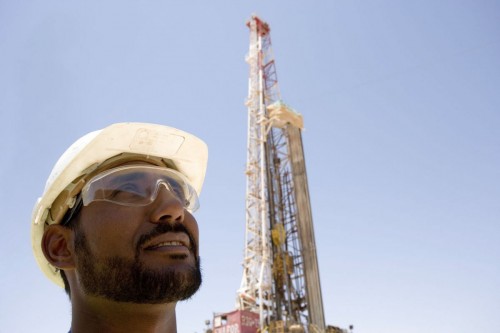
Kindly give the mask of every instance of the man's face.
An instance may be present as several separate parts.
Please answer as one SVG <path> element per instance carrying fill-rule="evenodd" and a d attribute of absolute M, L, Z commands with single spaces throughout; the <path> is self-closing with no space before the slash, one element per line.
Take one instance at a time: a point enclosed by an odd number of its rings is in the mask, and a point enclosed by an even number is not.
<path fill-rule="evenodd" d="M 80 285 L 86 294 L 121 302 L 146 303 L 152 304 L 172 302 L 188 298 L 196 292 L 201 284 L 200 264 L 198 254 L 198 227 L 195 219 L 185 208 L 175 195 L 162 186 L 155 200 L 150 205 L 130 207 L 109 202 L 92 202 L 87 206 L 83 207 L 76 221 L 75 236 L 76 272 Z"/>

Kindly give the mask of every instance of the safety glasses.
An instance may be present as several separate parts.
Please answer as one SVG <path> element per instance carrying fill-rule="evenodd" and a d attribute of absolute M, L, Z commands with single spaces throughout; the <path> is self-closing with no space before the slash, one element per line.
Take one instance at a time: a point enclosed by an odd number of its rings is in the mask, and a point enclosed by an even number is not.
<path fill-rule="evenodd" d="M 163 167 L 142 165 L 129 166 L 123 166 L 111 169 L 97 175 L 90 179 L 83 188 L 81 194 L 83 205 L 86 206 L 95 201 L 104 201 L 125 206 L 144 206 L 153 202 L 156 198 L 161 188 L 164 187 L 178 199 L 188 211 L 193 212 L 199 208 L 199 203 L 197 193 L 182 174 L 174 170 Z"/>

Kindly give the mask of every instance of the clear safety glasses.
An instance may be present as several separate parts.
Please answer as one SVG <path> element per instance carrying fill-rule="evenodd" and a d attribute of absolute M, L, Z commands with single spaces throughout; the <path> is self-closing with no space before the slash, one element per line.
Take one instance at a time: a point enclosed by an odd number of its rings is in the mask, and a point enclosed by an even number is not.
<path fill-rule="evenodd" d="M 90 179 L 83 188 L 81 194 L 82 201 L 84 206 L 96 201 L 105 201 L 126 206 L 144 206 L 153 202 L 156 198 L 162 186 L 175 195 L 188 211 L 193 212 L 199 208 L 199 203 L 197 193 L 182 174 L 174 170 L 163 167 L 142 165 L 124 166 L 111 169 L 97 175 Z"/>

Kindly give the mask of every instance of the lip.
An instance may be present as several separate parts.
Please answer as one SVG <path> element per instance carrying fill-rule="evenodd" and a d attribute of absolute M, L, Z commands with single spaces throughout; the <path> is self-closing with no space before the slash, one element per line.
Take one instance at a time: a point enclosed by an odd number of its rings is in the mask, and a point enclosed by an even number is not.
<path fill-rule="evenodd" d="M 182 232 L 169 232 L 158 236 L 147 242 L 142 248 L 146 251 L 178 251 L 183 250 L 183 251 L 191 249 L 191 243 L 188 235 Z"/>

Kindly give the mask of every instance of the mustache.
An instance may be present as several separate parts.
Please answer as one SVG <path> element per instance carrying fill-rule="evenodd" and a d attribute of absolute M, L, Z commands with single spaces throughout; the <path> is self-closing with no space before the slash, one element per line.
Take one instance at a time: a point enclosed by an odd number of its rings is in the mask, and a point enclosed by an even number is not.
<path fill-rule="evenodd" d="M 172 223 L 158 223 L 155 228 L 148 233 L 141 236 L 138 241 L 136 248 L 138 252 L 142 246 L 147 242 L 156 237 L 163 234 L 171 232 L 177 233 L 182 232 L 186 234 L 189 237 L 191 246 L 190 250 L 196 253 L 195 251 L 197 248 L 197 244 L 194 238 L 187 228 L 182 223 L 178 222 Z"/>

